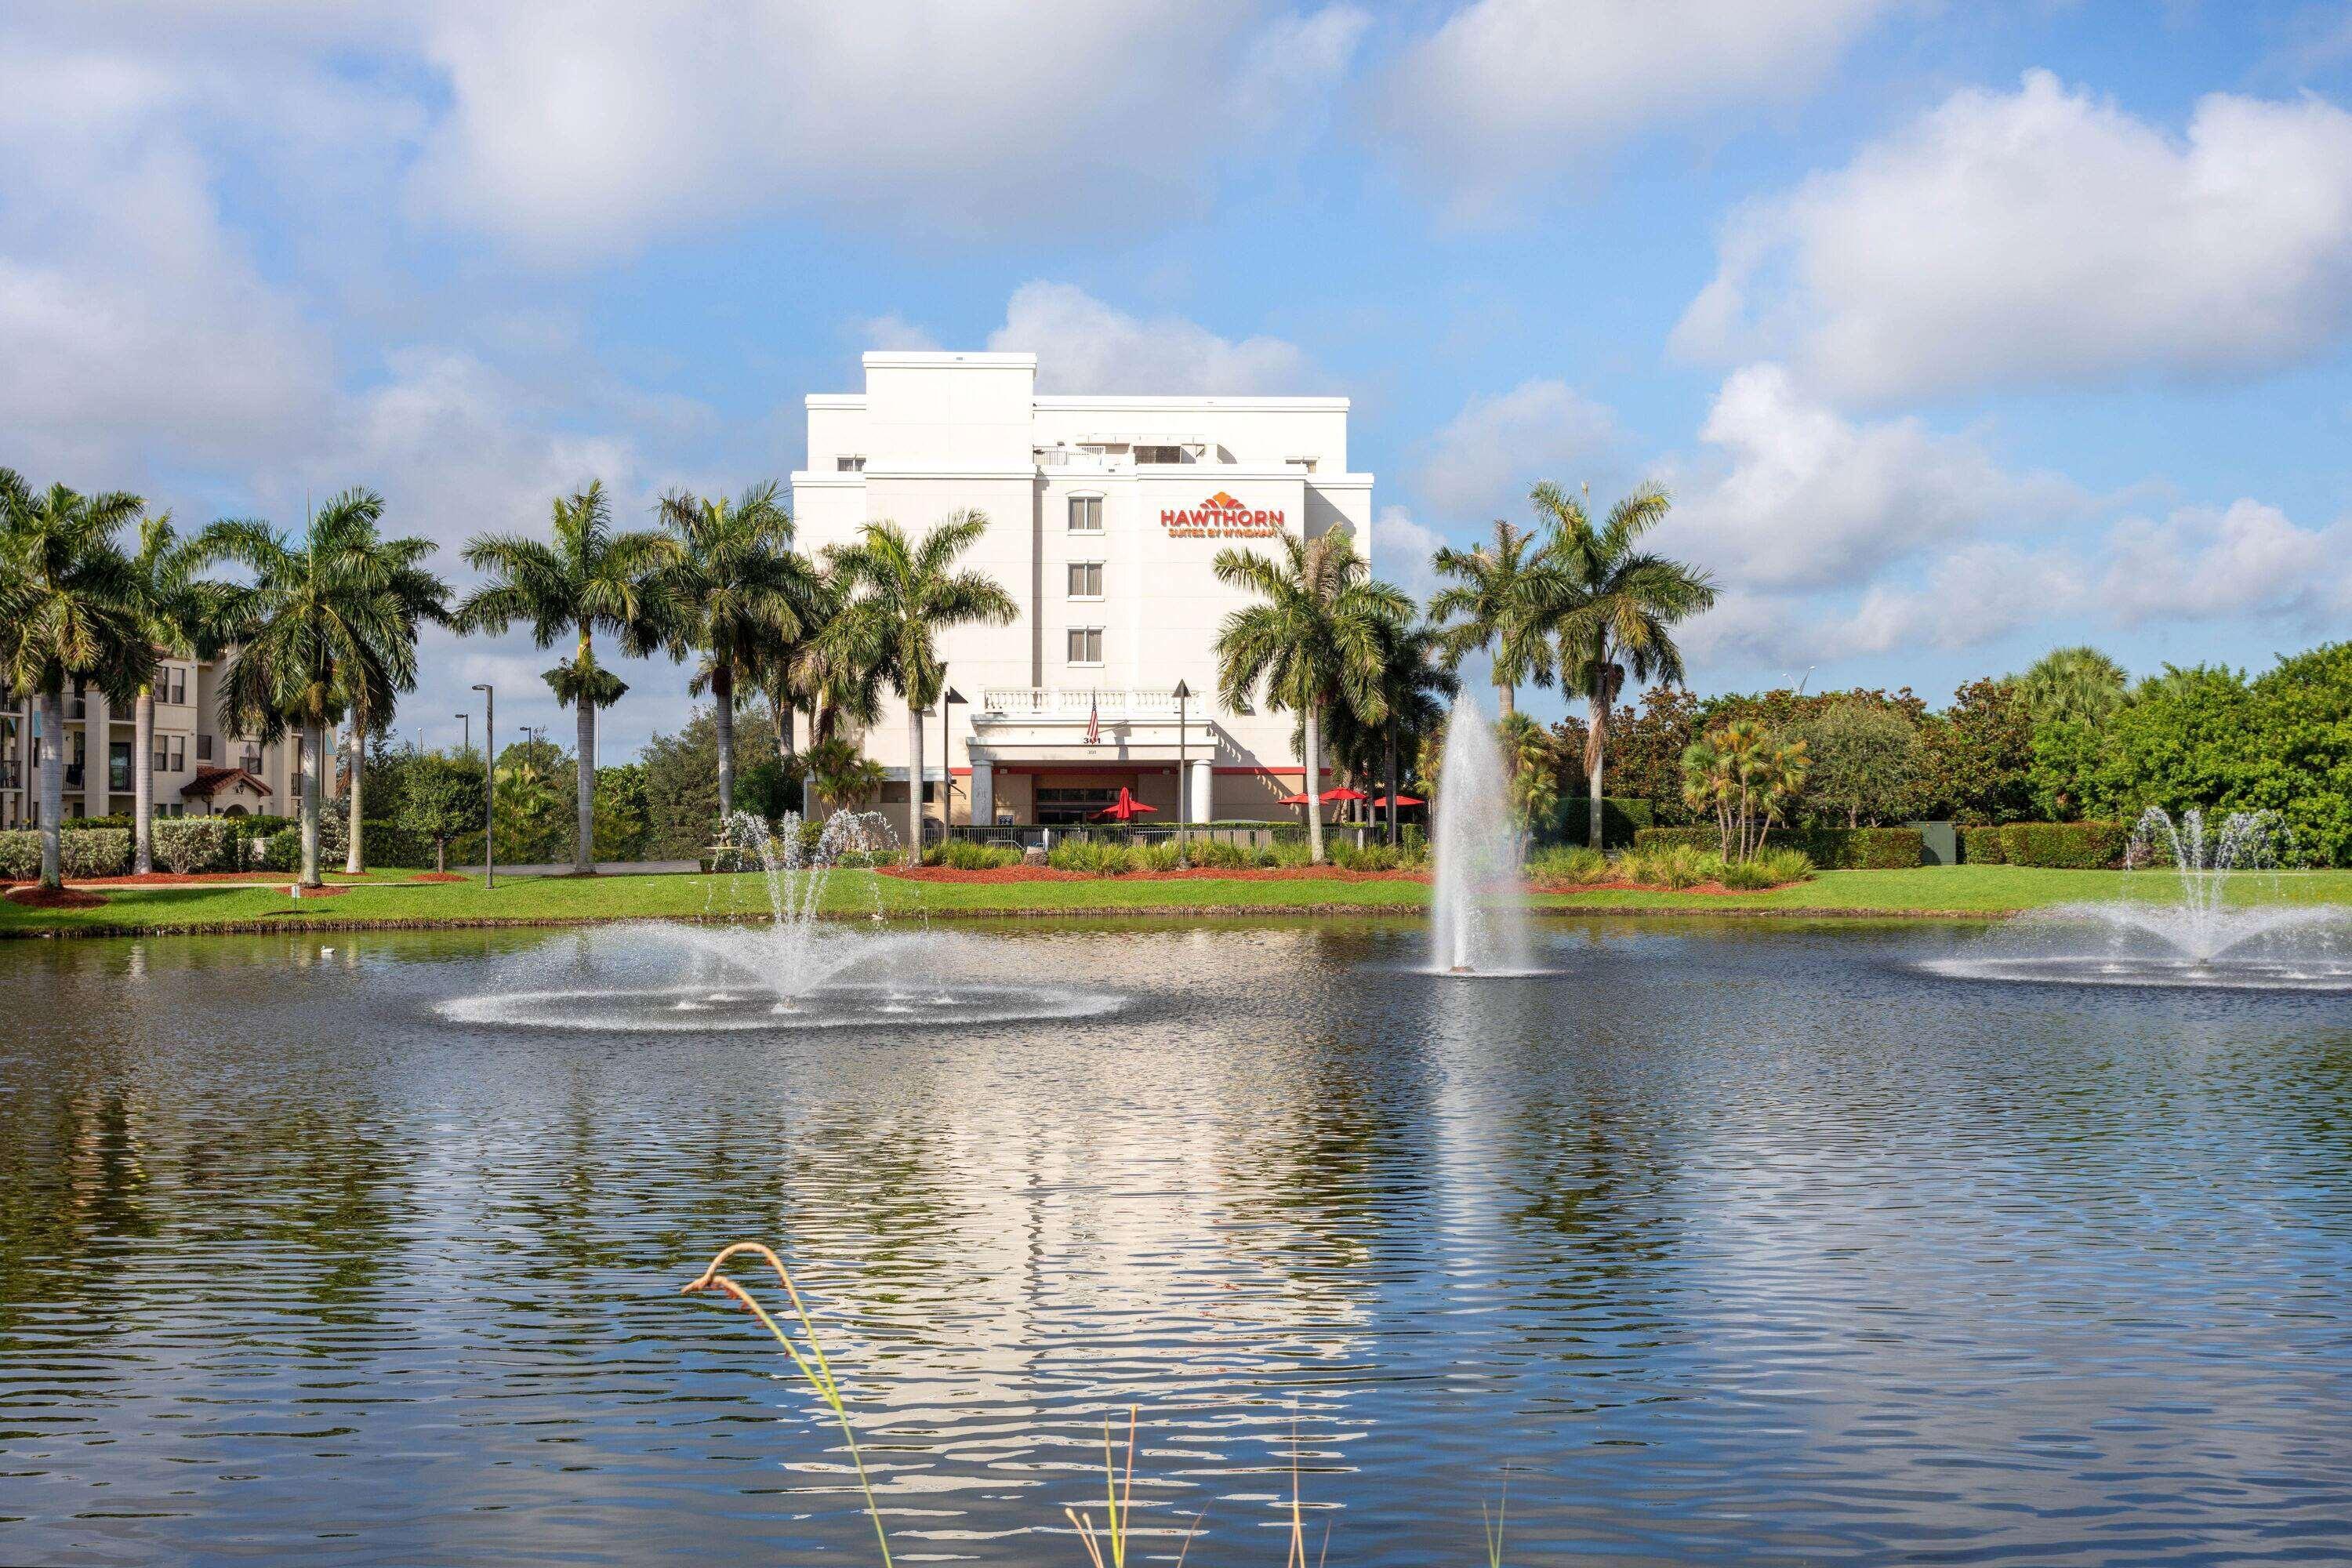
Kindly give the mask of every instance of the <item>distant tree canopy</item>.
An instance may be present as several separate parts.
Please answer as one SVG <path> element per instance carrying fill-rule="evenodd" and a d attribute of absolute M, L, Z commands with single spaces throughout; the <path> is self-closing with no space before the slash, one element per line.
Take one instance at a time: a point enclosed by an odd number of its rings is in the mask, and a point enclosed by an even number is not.
<path fill-rule="evenodd" d="M 718 728 L 711 708 L 698 705 L 677 732 L 654 735 L 642 754 L 644 814 L 646 826 L 646 854 L 655 859 L 693 858 L 713 841 L 719 822 Z M 763 811 L 786 792 L 780 779 L 760 772 L 762 763 L 772 766 L 777 750 L 772 721 L 763 708 L 738 710 L 733 726 L 740 808 Z"/>

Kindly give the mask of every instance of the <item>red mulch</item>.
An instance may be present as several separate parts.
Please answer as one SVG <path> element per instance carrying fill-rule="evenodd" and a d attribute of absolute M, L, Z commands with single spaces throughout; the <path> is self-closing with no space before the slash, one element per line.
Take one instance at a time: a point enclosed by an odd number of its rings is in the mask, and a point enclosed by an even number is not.
<path fill-rule="evenodd" d="M 46 889 L 34 883 L 14 887 L 5 895 L 7 900 L 21 907 L 36 909 L 86 909 L 104 907 L 109 901 L 101 896 L 73 888 Z"/>
<path fill-rule="evenodd" d="M 266 879 L 268 874 L 264 871 L 180 874 L 162 872 L 100 878 L 74 878 L 74 885 L 95 887 L 163 887 L 198 885 L 212 882 L 251 882 Z"/>
<path fill-rule="evenodd" d="M 922 881 L 972 883 L 1003 883 L 1112 879 L 1132 881 L 1206 879 L 1236 880 L 1427 881 L 1427 874 L 1414 871 L 1353 871 L 1332 867 L 1227 869 L 1200 867 L 1161 871 L 1138 870 L 1113 877 L 1028 865 L 1016 865 L 981 869 L 963 869 L 945 867 L 883 868 L 880 874 Z"/>
<path fill-rule="evenodd" d="M 299 900 L 341 896 L 352 889 L 350 885 L 325 885 L 316 888 L 305 888 L 299 883 L 288 885 L 288 896 Z"/>
<path fill-rule="evenodd" d="M 461 883 L 469 879 L 466 877 L 458 874 L 440 872 L 423 872 L 407 879 L 410 882 L 436 884 Z"/>

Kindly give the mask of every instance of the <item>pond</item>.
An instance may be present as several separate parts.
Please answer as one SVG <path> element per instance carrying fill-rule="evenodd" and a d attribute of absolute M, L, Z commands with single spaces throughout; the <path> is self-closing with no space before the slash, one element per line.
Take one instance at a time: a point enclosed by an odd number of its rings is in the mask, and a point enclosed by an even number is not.
<path fill-rule="evenodd" d="M 2230 1563 L 2343 1553 L 2352 1503 L 2352 1007 L 2341 995 L 2051 986 L 1947 978 L 1921 968 L 1979 940 L 1969 929 L 1556 922 L 1538 932 L 1547 974 L 1470 982 L 1422 973 L 1423 927 L 1330 922 L 1002 928 L 938 939 L 966 973 L 1097 1002 L 1054 1016 L 856 1017 L 836 1027 L 640 1027 L 583 1012 L 502 1022 L 465 999 L 579 989 L 614 942 L 562 931 L 0 943 L 0 1561 L 616 1563 L 875 1561 L 837 1430 L 747 1315 L 677 1289 L 738 1237 L 784 1247 L 811 1299 L 882 1493 L 898 1560 L 1081 1563 L 1063 1509 L 1099 1508 L 1104 1422 L 1138 1410 L 1137 1505 L 1164 1561 L 1201 1514 L 1192 1563 L 1279 1563 L 1297 1486 L 1310 1548 L 1350 1565 L 1482 1561 L 1481 1509 L 1506 1508 L 1509 1563 Z M 890 949 L 900 978 L 928 963 L 920 943 Z"/>

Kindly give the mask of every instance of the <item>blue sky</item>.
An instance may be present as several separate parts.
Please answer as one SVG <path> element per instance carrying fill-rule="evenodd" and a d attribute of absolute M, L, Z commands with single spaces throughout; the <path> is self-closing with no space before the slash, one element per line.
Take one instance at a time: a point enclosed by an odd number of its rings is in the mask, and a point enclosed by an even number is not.
<path fill-rule="evenodd" d="M 2352 6 L 1912 0 L 1476 0 L 1381 8 L 1222 1 L 818 7 L 605 0 L 553 9 L 426 0 L 18 3 L 0 34 L 0 463 L 86 489 L 131 487 L 187 521 L 254 513 L 299 523 L 305 498 L 361 483 L 385 492 L 398 523 L 453 546 L 480 529 L 540 526 L 552 495 L 600 476 L 635 516 L 668 486 L 734 489 L 799 464 L 804 393 L 855 387 L 860 349 L 922 343 L 1033 349 L 1058 389 L 1344 393 L 1355 399 L 1354 465 L 1375 471 L 1381 570 L 1423 588 L 1429 545 L 1525 516 L 1528 482 L 1668 483 L 1677 500 L 1667 540 L 1727 590 L 1687 637 L 1696 686 L 1906 684 L 1940 701 L 1961 679 L 2018 668 L 2056 642 L 2094 640 L 2141 672 L 2168 660 L 2246 663 L 2344 633 L 2352 614 Z M 517 638 L 435 642 L 409 720 L 446 744 L 471 681 L 499 681 L 502 724 L 553 721 L 540 655 Z M 649 665 L 607 722 L 607 758 L 679 720 L 682 674 Z"/>

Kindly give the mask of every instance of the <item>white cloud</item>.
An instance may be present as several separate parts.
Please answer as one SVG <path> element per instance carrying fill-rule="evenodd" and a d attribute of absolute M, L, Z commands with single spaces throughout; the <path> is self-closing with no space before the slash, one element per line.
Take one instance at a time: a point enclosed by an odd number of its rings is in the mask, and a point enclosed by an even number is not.
<path fill-rule="evenodd" d="M 1371 547 L 1370 560 L 1375 575 L 1400 587 L 1418 600 L 1426 601 L 1439 585 L 1431 563 L 1435 552 L 1449 542 L 1442 534 L 1418 522 L 1405 507 L 1391 505 L 1380 509 L 1370 528 Z"/>
<path fill-rule="evenodd" d="M 1623 137 L 1724 104 L 1790 100 L 1810 90 L 1843 52 L 1889 5 L 1885 0 L 1591 0 L 1570 7 L 1546 0 L 1475 0 L 1405 53 L 1381 90 L 1381 117 L 1422 178 L 1448 192 L 1458 215 L 1478 216 Z"/>
<path fill-rule="evenodd" d="M 2202 100 L 2180 139 L 2036 70 L 2011 94 L 1963 90 L 1901 132 L 1737 219 L 1725 236 L 1718 273 L 1689 307 L 1674 337 L 1682 352 L 1710 359 L 1785 354 L 1813 383 L 1843 396 L 1885 401 L 1994 386 L 2092 382 L 2137 374 L 2199 375 L 2244 374 L 2303 360 L 2330 345 L 2352 321 L 2352 114 L 2316 97 L 2279 103 L 2220 93 Z"/>
<path fill-rule="evenodd" d="M 1303 391 L 1311 371 L 1307 355 L 1296 344 L 1266 335 L 1231 341 L 1181 317 L 1141 318 L 1118 310 L 1072 285 L 1033 280 L 1016 289 L 1008 301 L 1005 323 L 990 335 L 987 347 L 995 352 L 1034 352 L 1039 357 L 1039 387 L 1052 392 L 1245 395 Z"/>
<path fill-rule="evenodd" d="M 2206 619 L 2255 616 L 2285 616 L 2307 622 L 2352 604 L 2352 528 L 2340 523 L 2326 530 L 2303 529 L 2274 506 L 2242 498 L 2220 512 L 2195 508 L 2178 510 L 2161 523 L 2137 517 L 2121 521 L 2107 533 L 2101 604 L 2116 620 L 2126 626 L 2155 619 Z"/>
<path fill-rule="evenodd" d="M 1472 400 L 1432 437 L 1412 477 L 1414 489 L 1438 510 L 1473 521 L 1497 514 L 1522 511 L 1528 489 L 1538 479 L 1551 478 L 1565 483 L 1609 456 L 1619 437 L 1612 412 L 1557 379 L 1530 379 L 1502 395 Z"/>
<path fill-rule="evenodd" d="M 957 232 L 993 231 L 1013 216 L 1082 215 L 1091 227 L 1155 225 L 1199 209 L 1218 157 L 1255 149 L 1319 107 L 1346 67 L 1364 21 L 1348 5 L 1303 16 L 1272 12 L 1255 0 L 1142 0 L 1112 7 L 1075 0 L 974 6 L 946 0 L 875 0 L 855 6 L 703 0 L 593 0 L 561 9 L 442 4 L 421 45 L 448 86 L 448 105 L 418 172 L 423 204 L 541 255 L 638 248 L 668 226 L 813 202 L 896 229 Z"/>
<path fill-rule="evenodd" d="M 1792 680 L 1812 665 L 1927 650 L 1953 651 L 1985 646 L 2027 626 L 2079 613 L 2084 601 L 2083 568 L 2064 552 L 2037 552 L 1997 542 L 1965 545 L 1931 563 L 1909 581 L 1876 581 L 1857 594 L 1843 595 L 1735 589 L 1691 624 L 1684 643 L 1695 660 L 1785 668 Z"/>
<path fill-rule="evenodd" d="M 1678 504 L 1660 535 L 1662 546 L 1685 552 L 1726 580 L 1763 588 L 1817 587 L 1864 581 L 1884 568 L 1934 547 L 2081 510 L 2087 500 L 2071 483 L 2053 475 L 2011 475 L 1971 437 L 1933 432 L 1916 417 L 1857 423 L 1803 394 L 1783 367 L 1768 363 L 1748 366 L 1727 377 L 1699 434 L 1715 453 L 1687 472 L 1667 470 Z"/>

